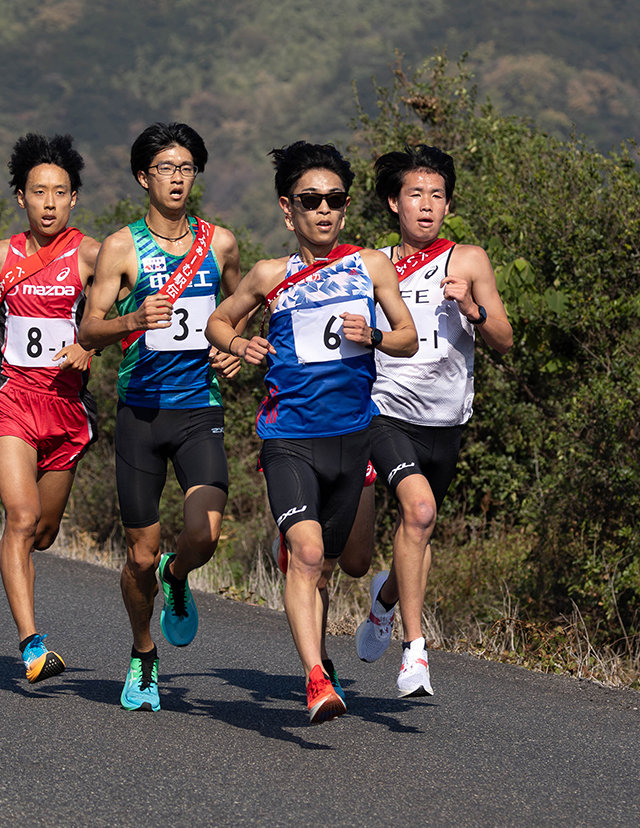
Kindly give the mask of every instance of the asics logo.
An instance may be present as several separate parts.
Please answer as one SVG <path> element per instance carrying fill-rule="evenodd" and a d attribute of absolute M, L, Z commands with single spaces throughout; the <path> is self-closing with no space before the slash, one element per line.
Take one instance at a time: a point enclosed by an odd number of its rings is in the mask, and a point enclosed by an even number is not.
<path fill-rule="evenodd" d="M 413 462 L 409 463 L 403 462 L 392 470 L 388 475 L 387 482 L 390 483 L 394 476 L 400 471 L 404 469 L 414 467 L 415 463 Z"/>
<path fill-rule="evenodd" d="M 74 296 L 76 291 L 72 285 L 40 285 L 22 284 L 22 293 L 26 295 L 47 296 Z"/>
<path fill-rule="evenodd" d="M 69 274 L 71 273 L 71 269 L 68 267 L 65 268 L 59 272 L 56 277 L 57 281 L 64 281 Z"/>
<path fill-rule="evenodd" d="M 295 514 L 301 513 L 306 511 L 307 505 L 303 506 L 298 508 L 294 507 L 290 509 L 286 512 L 281 515 L 276 521 L 277 526 L 279 527 L 285 519 Z"/>
<path fill-rule="evenodd" d="M 224 434 L 224 428 L 222 427 L 214 427 L 216 428 L 211 428 L 210 430 L 212 434 Z"/>

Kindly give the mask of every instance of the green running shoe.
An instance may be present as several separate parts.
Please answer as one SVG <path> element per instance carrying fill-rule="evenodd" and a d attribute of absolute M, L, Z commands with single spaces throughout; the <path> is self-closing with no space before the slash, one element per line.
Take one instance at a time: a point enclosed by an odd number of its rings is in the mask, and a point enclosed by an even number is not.
<path fill-rule="evenodd" d="M 132 656 L 121 697 L 121 704 L 124 709 L 129 710 L 156 711 L 160 710 L 160 701 L 157 682 L 159 658 L 143 660 Z"/>
<path fill-rule="evenodd" d="M 331 659 L 323 659 L 322 664 L 326 672 L 337 695 L 341 698 L 344 703 L 345 700 L 345 694 L 343 689 L 340 684 L 335 667 Z"/>
<path fill-rule="evenodd" d="M 175 585 L 165 574 L 170 562 L 176 556 L 172 554 L 164 554 L 161 558 L 159 566 L 159 576 L 164 595 L 164 605 L 161 613 L 160 622 L 162 632 L 168 642 L 177 647 L 189 645 L 193 640 L 198 630 L 198 613 L 187 579 Z"/>

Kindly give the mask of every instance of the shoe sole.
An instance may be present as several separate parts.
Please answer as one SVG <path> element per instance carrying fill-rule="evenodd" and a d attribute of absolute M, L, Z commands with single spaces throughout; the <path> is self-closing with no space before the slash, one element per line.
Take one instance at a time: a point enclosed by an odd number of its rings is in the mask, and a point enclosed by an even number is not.
<path fill-rule="evenodd" d="M 398 697 L 400 698 L 421 697 L 428 696 L 432 696 L 435 694 L 431 688 L 428 689 L 423 686 L 421 686 L 411 691 L 398 691 Z"/>
<path fill-rule="evenodd" d="M 156 712 L 160 710 L 160 706 L 154 707 L 148 702 L 143 702 L 139 707 L 133 707 L 127 706 L 121 701 L 121 705 L 123 709 L 132 712 L 140 711 L 145 712 Z"/>
<path fill-rule="evenodd" d="M 309 712 L 310 716 L 310 723 L 313 725 L 320 724 L 334 719 L 342 715 L 346 712 L 346 705 L 336 693 L 317 703 Z"/>
<path fill-rule="evenodd" d="M 65 669 L 66 665 L 60 656 L 54 652 L 50 651 L 41 656 L 28 666 L 26 673 L 29 683 L 34 684 L 62 673 Z"/>

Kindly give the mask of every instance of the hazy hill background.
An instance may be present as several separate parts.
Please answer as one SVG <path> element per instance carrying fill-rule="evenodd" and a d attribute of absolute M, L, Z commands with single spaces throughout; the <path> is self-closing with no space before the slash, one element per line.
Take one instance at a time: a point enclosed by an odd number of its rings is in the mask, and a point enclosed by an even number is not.
<path fill-rule="evenodd" d="M 364 109 L 376 108 L 372 77 L 388 86 L 397 50 L 405 54 L 405 65 L 414 66 L 445 48 L 453 62 L 466 50 L 482 99 L 487 93 L 503 112 L 530 116 L 549 132 L 562 138 L 575 129 L 603 150 L 640 135 L 640 53 L 637 48 L 640 19 L 637 3 L 623 0 L 527 0 L 521 2 L 462 0 L 326 0 L 322 3 L 281 0 L 276 4 L 247 0 L 224 4 L 207 0 L 108 0 L 20 0 L 0 0 L 0 53 L 2 57 L 3 94 L 0 103 L 0 159 L 7 158 L 14 139 L 26 131 L 71 131 L 87 161 L 83 203 L 96 211 L 137 189 L 127 169 L 129 144 L 142 128 L 154 120 L 185 120 L 201 131 L 213 156 L 206 172 L 204 201 L 207 211 L 237 225 L 246 225 L 269 252 L 277 252 L 285 238 L 273 195 L 268 149 L 301 138 L 347 144 L 352 138 L 350 122 L 357 110 L 351 82 L 356 81 Z"/>

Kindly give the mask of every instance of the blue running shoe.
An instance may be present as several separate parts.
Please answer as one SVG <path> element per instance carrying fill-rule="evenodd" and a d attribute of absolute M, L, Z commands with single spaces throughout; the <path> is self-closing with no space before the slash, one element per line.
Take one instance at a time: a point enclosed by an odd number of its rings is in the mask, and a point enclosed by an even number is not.
<path fill-rule="evenodd" d="M 30 683 L 35 683 L 59 674 L 64 671 L 66 665 L 62 659 L 57 653 L 48 650 L 44 643 L 44 639 L 48 636 L 36 634 L 26 646 L 22 654 L 23 661 L 26 668 L 26 675 Z"/>
<path fill-rule="evenodd" d="M 164 595 L 164 604 L 161 614 L 160 623 L 162 632 L 168 642 L 175 646 L 185 646 L 191 643 L 195 637 L 198 627 L 198 612 L 187 579 L 176 584 L 175 579 L 169 580 L 168 566 L 174 555 L 165 553 L 161 558 L 159 566 L 159 576 Z M 167 577 L 164 576 L 167 569 Z"/>
<path fill-rule="evenodd" d="M 159 658 L 144 660 L 132 656 L 121 697 L 121 704 L 124 709 L 129 710 L 156 711 L 160 710 L 160 701 L 157 682 Z"/>
<path fill-rule="evenodd" d="M 343 689 L 340 684 L 336 670 L 331 659 L 323 659 L 322 664 L 326 672 L 337 695 L 341 698 L 344 703 L 345 700 L 345 694 Z"/>

